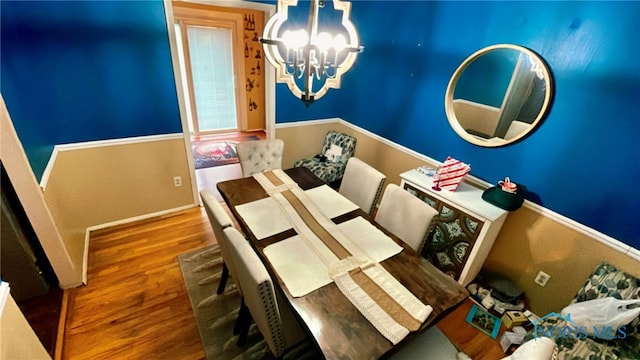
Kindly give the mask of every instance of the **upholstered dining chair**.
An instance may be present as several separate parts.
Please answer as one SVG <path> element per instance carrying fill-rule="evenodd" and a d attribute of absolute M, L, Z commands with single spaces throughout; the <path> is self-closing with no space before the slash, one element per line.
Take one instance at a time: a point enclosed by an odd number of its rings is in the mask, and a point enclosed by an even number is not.
<path fill-rule="evenodd" d="M 222 206 L 215 197 L 211 191 L 205 189 L 199 192 L 203 203 L 203 204 L 220 250 L 223 261 L 223 267 L 222 272 L 217 290 L 217 294 L 223 294 L 230 273 L 235 282 L 237 278 L 235 267 L 230 258 L 227 242 L 222 229 L 233 226 L 232 221 Z M 240 292 L 241 292 L 240 287 L 236 284 Z"/>
<path fill-rule="evenodd" d="M 432 220 L 440 213 L 425 202 L 419 199 L 395 184 L 388 184 L 384 192 L 375 217 L 375 222 L 391 232 L 419 253 L 424 245 L 428 233 L 431 229 Z"/>
<path fill-rule="evenodd" d="M 324 182 L 337 188 L 338 182 L 342 179 L 348 160 L 354 153 L 357 140 L 355 137 L 332 130 L 330 130 L 325 137 L 322 149 L 320 153 L 314 157 L 310 158 L 301 159 L 294 162 L 294 167 L 298 167 L 303 166 L 309 169 Z"/>
<path fill-rule="evenodd" d="M 340 193 L 360 207 L 363 210 L 368 213 L 370 217 L 373 215 L 377 202 L 382 191 L 386 176 L 378 170 L 356 157 L 351 157 L 348 161 L 339 189 Z"/>
<path fill-rule="evenodd" d="M 236 149 L 244 178 L 260 172 L 282 168 L 282 161 L 284 146 L 283 140 L 279 139 L 267 139 L 263 140 L 254 140 L 237 143 Z"/>
<path fill-rule="evenodd" d="M 287 350 L 305 338 L 304 333 L 287 302 L 282 299 L 284 295 L 277 291 L 267 270 L 257 254 L 239 231 L 233 227 L 228 227 L 223 230 L 229 244 L 230 255 L 237 267 L 238 273 L 237 280 L 243 290 L 241 306 L 235 328 L 240 330 L 239 335 L 238 345 L 242 346 L 245 342 L 252 318 L 264 337 L 271 351 L 276 358 L 282 357 Z"/>

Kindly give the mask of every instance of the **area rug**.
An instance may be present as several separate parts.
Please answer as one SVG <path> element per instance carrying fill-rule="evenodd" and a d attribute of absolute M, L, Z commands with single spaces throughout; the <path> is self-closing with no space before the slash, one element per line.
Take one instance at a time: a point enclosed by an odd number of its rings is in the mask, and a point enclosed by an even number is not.
<path fill-rule="evenodd" d="M 236 344 L 239 336 L 232 334 L 240 303 L 240 296 L 232 279 L 228 280 L 224 293 L 218 296 L 216 292 L 223 265 L 218 245 L 214 245 L 179 255 L 178 260 L 185 284 L 196 320 L 201 340 L 208 360 L 254 359 L 259 360 L 269 360 L 274 358 L 256 325 L 252 323 L 245 346 L 240 347 Z M 287 353 L 284 359 L 291 360 L 308 360 L 321 358 L 310 341 L 305 341 Z"/>
<path fill-rule="evenodd" d="M 195 168 L 199 169 L 217 166 L 233 164 L 239 162 L 236 150 L 236 145 L 242 141 L 257 140 L 258 136 L 252 135 L 237 139 L 216 139 L 196 141 L 192 141 L 192 151 L 194 160 Z"/>

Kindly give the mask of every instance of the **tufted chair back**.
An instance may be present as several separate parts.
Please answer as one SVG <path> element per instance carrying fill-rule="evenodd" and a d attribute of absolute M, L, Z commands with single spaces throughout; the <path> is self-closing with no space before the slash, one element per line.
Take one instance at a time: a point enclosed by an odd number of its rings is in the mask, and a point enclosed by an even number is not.
<path fill-rule="evenodd" d="M 268 139 L 266 140 L 255 140 L 237 143 L 236 149 L 243 173 L 244 178 L 257 173 L 282 168 L 282 161 L 284 146 L 284 142 L 280 139 Z"/>
<path fill-rule="evenodd" d="M 357 205 L 363 210 L 368 213 L 370 217 L 372 216 L 376 205 L 383 188 L 386 176 L 382 173 L 368 164 L 356 157 L 351 157 L 348 161 L 341 184 L 339 188 L 339 192 Z"/>
<path fill-rule="evenodd" d="M 423 201 L 419 199 L 395 184 L 388 184 L 383 195 L 374 221 L 394 234 L 419 253 L 424 245 L 428 233 L 431 229 L 432 220 L 440 213 Z"/>
<path fill-rule="evenodd" d="M 238 230 L 231 226 L 223 231 L 230 245 L 230 252 L 232 259 L 237 266 L 239 284 L 243 291 L 243 305 L 247 308 L 261 333 L 264 337 L 270 349 L 275 357 L 281 357 L 288 348 L 303 340 L 305 336 L 303 331 L 286 301 L 273 285 L 272 279 L 267 270 L 255 251 Z M 249 327 L 245 327 L 245 333 Z"/>

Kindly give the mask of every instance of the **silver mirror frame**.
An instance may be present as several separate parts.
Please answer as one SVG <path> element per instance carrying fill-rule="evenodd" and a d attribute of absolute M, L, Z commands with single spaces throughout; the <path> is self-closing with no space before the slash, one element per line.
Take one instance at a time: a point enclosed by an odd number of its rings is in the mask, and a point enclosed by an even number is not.
<path fill-rule="evenodd" d="M 497 44 L 480 49 L 464 60 L 454 73 L 448 84 L 445 96 L 445 109 L 448 120 L 455 132 L 464 139 L 476 145 L 486 147 L 495 147 L 507 145 L 518 141 L 533 131 L 548 112 L 551 102 L 553 92 L 552 79 L 551 73 L 544 60 L 536 53 L 522 46 L 510 44 Z M 454 94 L 456 86 L 464 71 L 478 58 L 493 51 L 503 49 L 509 49 L 518 51 L 527 55 L 539 65 L 539 70 L 544 75 L 545 93 L 540 110 L 536 117 L 526 129 L 506 140 L 502 138 L 496 137 L 486 139 L 469 133 L 461 124 L 454 110 Z M 480 81 L 485 80 L 491 79 L 481 79 Z"/>

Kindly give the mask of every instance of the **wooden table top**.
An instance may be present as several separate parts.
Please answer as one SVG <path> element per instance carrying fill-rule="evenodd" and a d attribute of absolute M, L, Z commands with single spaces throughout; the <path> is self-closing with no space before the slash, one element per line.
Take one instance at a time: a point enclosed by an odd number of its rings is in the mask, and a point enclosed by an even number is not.
<path fill-rule="evenodd" d="M 262 251 L 268 245 L 295 235 L 295 231 L 291 229 L 265 239 L 258 241 L 234 206 L 269 197 L 261 186 L 253 177 L 218 182 L 217 188 L 245 233 L 249 238 L 274 279 L 274 283 L 280 287 L 318 347 L 327 359 L 377 359 L 394 352 L 394 345 L 382 335 L 371 324 L 341 292 L 333 282 L 302 297 L 293 297 L 283 284 Z M 394 277 L 424 303 L 433 306 L 433 312 L 423 324 L 419 331 L 426 329 L 444 314 L 469 296 L 467 290 L 450 277 L 441 272 L 412 249 L 382 228 L 374 223 L 403 247 L 403 251 L 381 263 Z M 284 170 L 304 190 L 325 184 L 305 167 Z M 359 209 L 332 219 L 336 224 L 360 216 L 368 219 L 367 213 Z M 404 341 L 395 346 L 401 346 Z M 411 333 L 405 340 L 411 337 Z"/>

